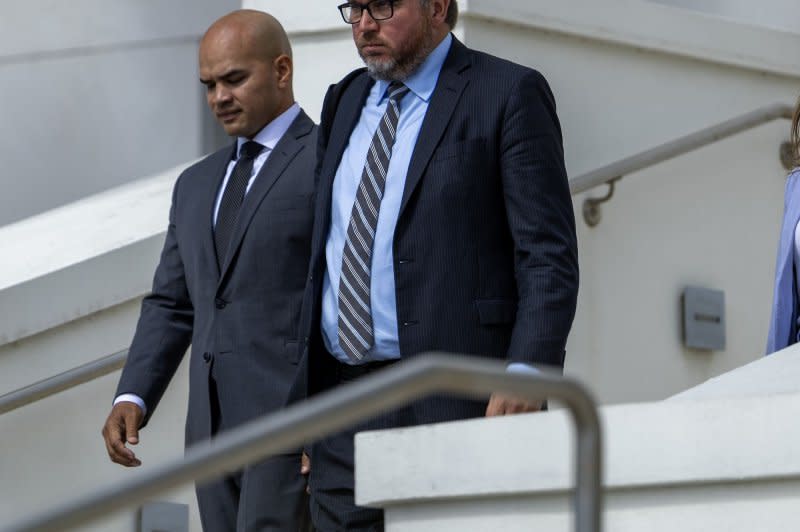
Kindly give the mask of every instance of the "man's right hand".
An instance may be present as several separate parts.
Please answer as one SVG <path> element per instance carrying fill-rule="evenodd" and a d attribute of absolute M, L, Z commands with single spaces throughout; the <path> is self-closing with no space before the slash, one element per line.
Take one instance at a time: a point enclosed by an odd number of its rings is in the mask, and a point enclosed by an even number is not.
<path fill-rule="evenodd" d="M 136 457 L 132 450 L 127 447 L 126 443 L 132 445 L 138 444 L 138 430 L 143 420 L 143 410 L 133 402 L 122 401 L 113 406 L 102 430 L 104 441 L 111 461 L 127 467 L 133 467 L 141 465 L 141 461 Z"/>

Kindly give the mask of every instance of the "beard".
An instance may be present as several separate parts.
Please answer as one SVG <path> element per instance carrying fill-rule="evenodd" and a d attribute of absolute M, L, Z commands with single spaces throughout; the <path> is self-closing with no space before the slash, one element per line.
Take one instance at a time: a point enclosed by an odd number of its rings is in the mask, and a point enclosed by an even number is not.
<path fill-rule="evenodd" d="M 421 29 L 416 35 L 410 37 L 392 57 L 385 59 L 380 59 L 366 55 L 358 48 L 359 54 L 366 66 L 370 75 L 376 80 L 393 81 L 404 81 L 423 63 L 433 49 L 433 30 L 428 20 L 424 19 Z M 367 44 L 371 41 L 363 40 L 358 44 Z"/>

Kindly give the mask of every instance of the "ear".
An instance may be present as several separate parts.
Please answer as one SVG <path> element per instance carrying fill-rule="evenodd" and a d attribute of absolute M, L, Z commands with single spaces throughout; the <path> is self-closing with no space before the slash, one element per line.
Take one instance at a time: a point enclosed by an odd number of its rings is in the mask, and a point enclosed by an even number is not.
<path fill-rule="evenodd" d="M 449 6 L 451 0 L 431 0 L 430 4 L 431 8 L 431 12 L 433 20 L 436 25 L 444 24 Z"/>
<path fill-rule="evenodd" d="M 283 88 L 291 85 L 293 69 L 293 63 L 291 57 L 282 53 L 273 61 L 273 66 L 279 87 Z"/>

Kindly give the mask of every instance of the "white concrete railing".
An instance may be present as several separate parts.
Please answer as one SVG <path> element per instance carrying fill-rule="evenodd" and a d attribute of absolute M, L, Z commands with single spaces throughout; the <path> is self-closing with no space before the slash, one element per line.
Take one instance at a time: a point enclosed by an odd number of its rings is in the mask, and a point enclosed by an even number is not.
<path fill-rule="evenodd" d="M 779 532 L 792 529 L 800 516 L 800 455 L 797 451 L 800 409 L 800 345 L 760 360 L 668 401 L 601 407 L 600 413 L 604 434 L 604 529 L 616 532 L 664 531 Z M 356 435 L 357 503 L 385 509 L 386 532 L 410 532 L 568 530 L 572 474 L 567 458 L 573 449 L 564 443 L 571 432 L 566 412 L 556 412 L 363 433 Z"/>
<path fill-rule="evenodd" d="M 0 228 L 0 248 L 10 260 L 0 261 L 0 313 L 4 318 L 0 324 L 0 347 L 142 295 L 148 291 L 156 258 L 162 246 L 173 184 L 183 166 L 143 179 Z"/>

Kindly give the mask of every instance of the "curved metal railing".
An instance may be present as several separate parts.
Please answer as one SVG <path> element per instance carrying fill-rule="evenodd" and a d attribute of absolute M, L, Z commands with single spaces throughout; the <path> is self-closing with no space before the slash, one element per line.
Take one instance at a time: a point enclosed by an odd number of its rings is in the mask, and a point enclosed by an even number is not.
<path fill-rule="evenodd" d="M 474 397 L 486 397 L 494 392 L 504 392 L 530 400 L 557 399 L 569 409 L 576 426 L 576 450 L 574 520 L 576 532 L 600 532 L 602 505 L 601 476 L 601 432 L 595 403 L 582 385 L 571 379 L 544 374 L 523 374 L 507 372 L 504 362 L 429 353 L 391 367 L 321 394 L 281 411 L 222 434 L 213 441 L 188 448 L 182 459 L 153 469 L 130 481 L 101 488 L 93 493 L 68 502 L 41 515 L 11 525 L 6 532 L 47 532 L 79 526 L 116 510 L 140 504 L 158 494 L 191 481 L 199 482 L 257 461 L 269 455 L 289 450 L 425 395 L 442 392 Z"/>
<path fill-rule="evenodd" d="M 570 191 L 574 195 L 604 184 L 609 184 L 609 193 L 601 198 L 588 198 L 584 201 L 583 213 L 586 224 L 593 226 L 600 222 L 600 205 L 611 198 L 615 182 L 627 175 L 647 168 L 750 129 L 778 119 L 791 119 L 793 115 L 793 108 L 787 104 L 775 103 L 741 115 L 704 129 L 678 138 L 674 140 L 573 178 L 569 181 Z M 783 160 L 784 165 L 787 166 L 787 161 Z M 783 159 L 785 154 L 781 153 Z"/>

